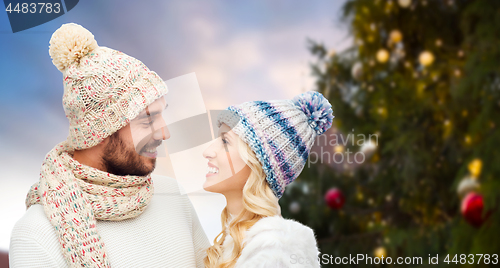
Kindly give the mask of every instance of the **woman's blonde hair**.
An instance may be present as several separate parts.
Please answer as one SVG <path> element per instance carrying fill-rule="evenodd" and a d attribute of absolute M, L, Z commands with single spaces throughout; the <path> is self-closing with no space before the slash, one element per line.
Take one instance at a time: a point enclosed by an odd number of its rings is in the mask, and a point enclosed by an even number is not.
<path fill-rule="evenodd" d="M 244 246 L 243 242 L 245 231 L 252 227 L 256 222 L 262 218 L 270 216 L 280 215 L 280 209 L 277 198 L 269 187 L 265 178 L 266 177 L 261 165 L 256 156 L 249 146 L 240 139 L 238 139 L 239 153 L 241 157 L 247 164 L 250 168 L 251 172 L 243 189 L 243 209 L 241 213 L 235 217 L 227 227 L 229 220 L 229 213 L 226 206 L 221 215 L 222 230 L 214 240 L 214 245 L 207 249 L 207 255 L 204 260 L 205 267 L 210 268 L 227 268 L 234 267 L 242 251 Z M 226 237 L 226 230 L 229 229 L 229 233 L 234 241 L 234 246 L 231 256 L 225 261 L 222 260 L 222 245 Z"/>

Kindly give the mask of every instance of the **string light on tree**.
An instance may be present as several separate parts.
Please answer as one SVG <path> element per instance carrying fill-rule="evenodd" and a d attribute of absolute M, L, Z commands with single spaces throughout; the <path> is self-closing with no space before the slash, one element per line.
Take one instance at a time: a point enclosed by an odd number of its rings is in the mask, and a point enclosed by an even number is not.
<path fill-rule="evenodd" d="M 390 56 L 389 52 L 385 49 L 381 49 L 377 52 L 376 57 L 377 61 L 381 63 L 386 63 L 388 60 Z"/>
<path fill-rule="evenodd" d="M 352 66 L 351 73 L 352 77 L 357 80 L 360 80 L 361 77 L 363 72 L 363 66 L 361 62 L 359 61 L 358 61 Z"/>
<path fill-rule="evenodd" d="M 386 257 L 387 257 L 387 252 L 385 248 L 386 247 L 380 246 L 382 247 L 377 247 L 374 251 L 374 256 L 379 258 Z"/>
<path fill-rule="evenodd" d="M 392 30 L 389 35 L 389 41 L 391 44 L 395 44 L 401 42 L 403 38 L 403 36 L 401 32 L 399 30 L 395 29 L 396 30 Z"/>
<path fill-rule="evenodd" d="M 398 0 L 398 5 L 399 3 L 400 7 L 404 8 L 408 8 L 411 4 L 412 0 Z"/>
<path fill-rule="evenodd" d="M 334 147 L 334 152 L 337 153 L 343 153 L 344 151 L 344 146 L 339 144 L 335 146 Z"/>
<path fill-rule="evenodd" d="M 443 137 L 446 138 L 451 134 L 452 128 L 452 124 L 450 120 L 448 119 L 447 118 L 444 122 L 444 130 Z"/>
<path fill-rule="evenodd" d="M 465 143 L 469 145 L 470 143 L 471 145 L 472 140 L 470 136 L 471 135 L 466 135 L 464 139 Z"/>
<path fill-rule="evenodd" d="M 419 61 L 422 66 L 426 67 L 431 65 L 434 61 L 434 55 L 429 51 L 423 51 L 419 56 Z"/>
<path fill-rule="evenodd" d="M 299 213 L 301 208 L 300 204 L 296 201 L 294 201 L 290 204 L 289 208 L 290 212 L 293 212 L 291 213 L 295 214 Z"/>
<path fill-rule="evenodd" d="M 387 115 L 387 109 L 384 107 L 379 107 L 377 110 L 377 111 L 382 117 L 386 117 Z"/>
<path fill-rule="evenodd" d="M 477 178 L 480 176 L 482 168 L 482 160 L 478 158 L 474 158 L 468 165 L 468 169 L 472 176 L 476 178 Z"/>

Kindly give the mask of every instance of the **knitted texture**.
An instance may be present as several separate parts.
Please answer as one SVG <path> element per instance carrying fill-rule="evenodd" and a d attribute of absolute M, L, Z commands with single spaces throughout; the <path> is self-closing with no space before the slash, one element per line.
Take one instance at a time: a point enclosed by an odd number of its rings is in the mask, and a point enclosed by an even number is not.
<path fill-rule="evenodd" d="M 96 219 L 102 220 L 117 221 L 135 217 L 142 213 L 147 206 L 153 195 L 153 185 L 150 176 L 117 176 L 81 164 L 71 157 L 73 151 L 66 141 L 59 144 L 48 153 L 41 168 L 40 180 L 32 186 L 27 196 L 26 204 L 28 208 L 34 204 L 40 204 L 44 206 L 45 214 L 57 232 L 63 254 L 71 267 L 110 267 L 106 253 L 105 246 L 96 228 Z"/>
<path fill-rule="evenodd" d="M 240 105 L 227 107 L 227 112 L 222 112 L 218 118 L 218 125 L 225 123 L 246 143 L 250 146 L 262 165 L 268 184 L 278 198 L 282 196 L 287 185 L 297 178 L 304 167 L 316 137 L 331 127 L 333 119 L 331 104 L 318 92 L 310 91 L 297 96 L 292 100 L 258 101 L 246 102 Z"/>
<path fill-rule="evenodd" d="M 151 71 L 140 61 L 121 52 L 105 47 L 98 46 L 92 34 L 80 25 L 70 23 L 63 25 L 54 32 L 50 41 L 49 53 L 53 60 L 54 65 L 63 73 L 64 82 L 63 107 L 70 124 L 69 129 L 68 144 L 75 149 L 81 149 L 90 148 L 126 125 L 151 103 L 168 92 L 167 86 L 155 72 Z"/>

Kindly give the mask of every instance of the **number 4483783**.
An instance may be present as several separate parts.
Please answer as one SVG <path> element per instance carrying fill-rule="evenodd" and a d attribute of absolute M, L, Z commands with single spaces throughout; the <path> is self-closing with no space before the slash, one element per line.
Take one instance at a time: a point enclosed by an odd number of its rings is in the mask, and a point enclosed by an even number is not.
<path fill-rule="evenodd" d="M 487 254 L 455 254 L 452 260 L 450 262 L 450 254 L 448 254 L 444 260 L 444 262 L 448 263 L 452 262 L 458 264 L 458 263 L 462 264 L 480 264 L 482 260 L 484 264 L 498 264 L 498 254 L 491 254 L 493 255 Z M 474 262 L 476 257 L 478 257 L 477 262 L 478 263 Z"/>
<path fill-rule="evenodd" d="M 13 12 L 22 13 L 57 13 L 61 12 L 60 3 L 23 3 L 22 4 L 18 3 L 14 6 L 14 9 L 12 9 L 12 3 L 9 3 L 7 7 L 6 6 L 6 11 L 9 13 Z"/>

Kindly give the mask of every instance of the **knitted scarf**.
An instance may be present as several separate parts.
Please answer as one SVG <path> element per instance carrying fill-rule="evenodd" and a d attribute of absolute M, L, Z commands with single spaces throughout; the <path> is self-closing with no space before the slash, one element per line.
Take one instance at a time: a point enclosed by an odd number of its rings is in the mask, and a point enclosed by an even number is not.
<path fill-rule="evenodd" d="M 48 153 L 41 168 L 40 180 L 31 187 L 27 197 L 26 204 L 28 208 L 35 203 L 43 205 L 45 213 L 57 232 L 63 255 L 71 267 L 110 267 L 104 244 L 96 228 L 96 220 L 103 220 L 118 221 L 138 216 L 145 210 L 153 194 L 153 184 L 150 176 L 141 177 L 137 176 L 116 176 L 82 164 L 72 158 L 73 151 L 66 141 L 59 144 Z"/>

